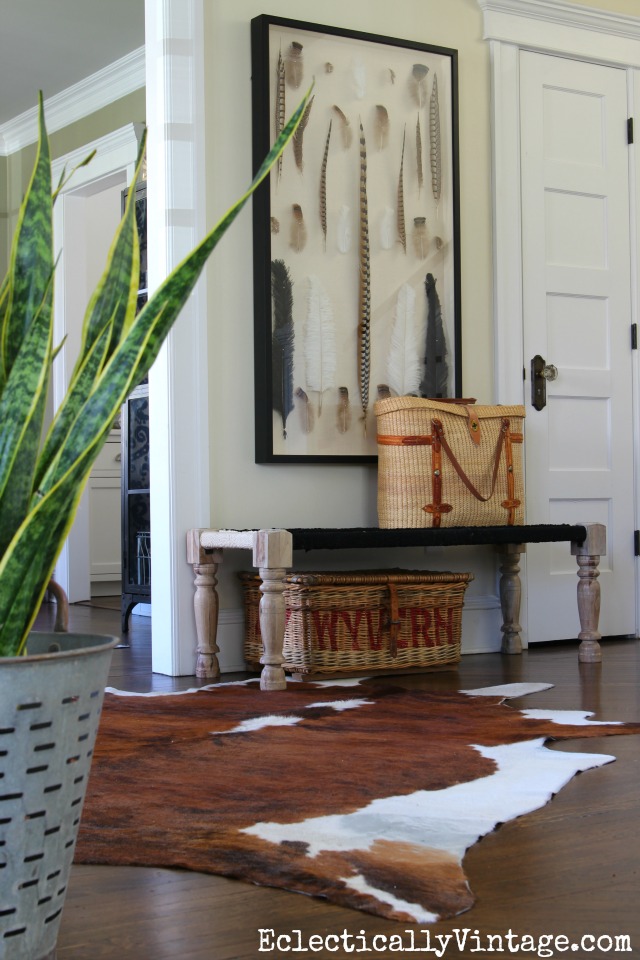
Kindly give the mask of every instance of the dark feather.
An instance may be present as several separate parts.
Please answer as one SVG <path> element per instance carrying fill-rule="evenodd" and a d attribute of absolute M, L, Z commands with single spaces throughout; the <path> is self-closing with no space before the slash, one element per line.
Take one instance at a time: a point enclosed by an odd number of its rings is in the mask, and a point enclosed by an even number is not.
<path fill-rule="evenodd" d="M 420 385 L 420 392 L 423 397 L 435 398 L 448 396 L 448 377 L 447 348 L 440 302 L 436 289 L 436 281 L 433 274 L 426 274 L 425 285 L 427 304 L 427 322 L 425 368 L 424 378 Z"/>
<path fill-rule="evenodd" d="M 346 433 L 349 428 L 351 421 L 351 411 L 348 391 L 347 387 L 342 386 L 338 388 L 337 423 L 338 431 L 342 434 Z"/>
<path fill-rule="evenodd" d="M 273 408 L 280 416 L 282 421 L 283 436 L 286 440 L 286 427 L 287 419 L 294 407 L 293 384 L 294 333 L 293 316 L 293 290 L 289 271 L 283 260 L 274 260 L 271 265 L 273 314 L 272 323 L 272 400 Z"/>

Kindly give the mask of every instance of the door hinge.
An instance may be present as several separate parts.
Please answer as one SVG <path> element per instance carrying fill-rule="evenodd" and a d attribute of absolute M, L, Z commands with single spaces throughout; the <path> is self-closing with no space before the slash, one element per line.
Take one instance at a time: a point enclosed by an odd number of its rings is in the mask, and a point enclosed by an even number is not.
<path fill-rule="evenodd" d="M 634 530 L 634 554 L 636 557 L 640 556 L 640 530 Z"/>
<path fill-rule="evenodd" d="M 634 144 L 634 122 L 633 117 L 629 117 L 627 121 L 627 132 L 628 144 Z"/>
<path fill-rule="evenodd" d="M 631 323 L 631 348 L 635 350 L 638 348 L 638 334 L 637 323 Z"/>

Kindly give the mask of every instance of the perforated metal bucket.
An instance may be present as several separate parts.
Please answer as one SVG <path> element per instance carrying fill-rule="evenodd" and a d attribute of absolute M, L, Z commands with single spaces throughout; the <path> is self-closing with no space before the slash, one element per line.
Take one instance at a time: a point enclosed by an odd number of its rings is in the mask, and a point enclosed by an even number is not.
<path fill-rule="evenodd" d="M 115 638 L 74 634 L 31 634 L 26 657 L 0 659 L 0 959 L 5 960 L 46 960 L 55 956 L 55 947 L 89 772 Z"/>

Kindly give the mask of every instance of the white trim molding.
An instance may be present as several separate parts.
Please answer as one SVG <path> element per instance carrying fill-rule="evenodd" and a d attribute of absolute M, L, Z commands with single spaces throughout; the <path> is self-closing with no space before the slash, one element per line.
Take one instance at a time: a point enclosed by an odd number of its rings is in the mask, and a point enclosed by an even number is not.
<path fill-rule="evenodd" d="M 185 541 L 187 529 L 209 526 L 210 518 L 206 279 L 201 277 L 161 349 L 149 375 L 150 415 L 152 619 L 152 667 L 155 672 L 172 675 L 194 674 L 197 640 L 193 604 L 193 573 L 185 558 Z M 148 240 L 149 287 L 152 291 L 205 235 L 205 161 L 203 0 L 145 0 L 147 74 Z"/>
<path fill-rule="evenodd" d="M 63 190 L 73 191 L 92 183 L 112 174 L 114 170 L 127 169 L 127 185 L 134 175 L 138 147 L 144 130 L 144 125 L 131 123 L 126 125 L 52 161 L 52 182 L 57 183 L 64 170 L 71 171 L 85 160 L 88 155 L 95 151 L 95 155 L 89 164 L 76 170 L 71 180 Z"/>
<path fill-rule="evenodd" d="M 640 18 L 560 0 L 476 0 L 484 15 L 484 38 L 525 48 L 623 66 L 640 66 Z"/>
<path fill-rule="evenodd" d="M 61 92 L 45 100 L 48 133 L 52 133 L 63 128 L 144 87 L 145 83 L 145 48 L 141 47 Z M 36 141 L 38 136 L 38 109 L 34 107 L 0 126 L 0 155 L 7 156 Z"/>

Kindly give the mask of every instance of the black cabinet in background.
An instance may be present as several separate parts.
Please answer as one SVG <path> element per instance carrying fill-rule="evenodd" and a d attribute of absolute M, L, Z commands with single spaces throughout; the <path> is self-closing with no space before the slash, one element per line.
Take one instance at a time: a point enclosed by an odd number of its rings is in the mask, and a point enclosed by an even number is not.
<path fill-rule="evenodd" d="M 121 480 L 122 507 L 121 512 L 122 534 L 122 630 L 127 633 L 129 615 L 137 603 L 151 604 L 150 504 L 149 429 L 149 407 L 148 382 L 146 378 L 130 395 L 121 410 L 122 475 Z M 141 183 L 136 188 L 136 219 L 140 244 L 140 278 L 138 294 L 138 311 L 147 301 L 147 274 L 146 183 Z M 127 193 L 123 191 L 123 210 Z"/>

